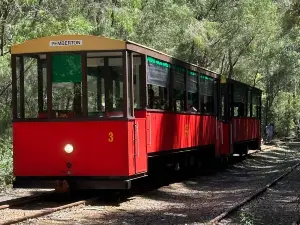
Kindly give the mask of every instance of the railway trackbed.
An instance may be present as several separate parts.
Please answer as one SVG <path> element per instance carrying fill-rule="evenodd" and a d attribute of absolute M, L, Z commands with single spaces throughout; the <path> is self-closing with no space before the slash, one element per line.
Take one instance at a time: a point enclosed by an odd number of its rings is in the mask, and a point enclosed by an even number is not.
<path fill-rule="evenodd" d="M 291 166 L 286 169 L 285 170 L 281 175 L 277 177 L 262 188 L 258 189 L 252 194 L 241 201 L 237 203 L 227 210 L 223 212 L 211 220 L 210 220 L 209 224 L 227 224 L 224 220 L 228 218 L 233 214 L 235 213 L 243 207 L 252 202 L 264 194 L 272 187 L 278 184 L 280 180 L 284 179 L 285 178 L 294 171 L 300 166 L 300 161 L 298 161 L 298 162 Z M 293 225 L 298 224 L 300 220 L 300 218 L 299 217 L 296 221 L 292 222 Z"/>
<path fill-rule="evenodd" d="M 83 200 L 60 206 L 49 209 L 41 210 L 38 211 L 40 212 L 31 213 L 30 215 L 26 215 L 18 218 L 12 219 L 10 219 L 2 223 L 2 221 L 0 224 L 2 225 L 6 225 L 13 224 L 25 221 L 26 220 L 36 218 L 47 215 L 51 214 L 57 211 L 69 208 L 76 206 L 83 205 L 87 203 L 97 199 L 98 198 L 93 198 L 91 199 Z"/>
<path fill-rule="evenodd" d="M 28 203 L 42 199 L 43 197 L 50 196 L 54 194 L 54 192 L 49 192 L 51 193 L 45 193 L 22 197 L 10 199 L 11 200 L 1 201 L 0 204 L 0 210 L 6 209 L 8 208 L 17 206 Z"/>
<path fill-rule="evenodd" d="M 35 196 L 23 197 L 18 199 L 10 200 L 4 202 L 0 202 L 0 225 L 6 225 L 19 223 L 30 219 L 34 219 L 55 213 L 55 212 L 60 211 L 77 206 L 85 205 L 93 202 L 100 201 L 105 204 L 112 199 L 110 197 L 107 202 L 107 195 L 105 198 L 100 192 L 96 192 L 98 197 L 90 197 L 76 201 L 71 199 L 67 199 L 67 202 L 59 200 L 59 196 L 56 196 L 54 192 L 52 193 L 43 194 Z M 147 192 L 158 188 L 162 185 L 166 185 L 156 181 L 156 185 L 152 180 L 147 182 L 148 185 L 142 185 L 138 188 L 135 188 L 129 195 L 124 193 L 119 196 L 120 198 L 124 198 Z M 187 177 L 181 178 L 181 176 L 174 178 L 169 181 L 171 183 L 178 179 L 183 180 Z M 138 182 L 141 184 L 143 182 Z M 253 152 L 253 154 L 257 152 Z M 96 196 L 96 194 L 93 195 Z"/>
<path fill-rule="evenodd" d="M 76 196 L 74 200 L 70 199 L 63 198 L 63 200 L 60 199 L 60 196 L 54 193 L 50 193 L 31 197 L 16 199 L 12 201 L 8 201 L 4 204 L 0 205 L 0 225 L 6 225 L 13 224 L 25 221 L 31 219 L 40 217 L 51 214 L 58 211 L 77 206 L 83 205 L 98 199 L 100 197 L 92 197 L 88 196 L 82 197 Z"/>
<path fill-rule="evenodd" d="M 101 201 L 104 205 L 107 203 L 104 196 L 102 192 L 97 192 L 97 194 L 93 193 L 88 195 L 84 197 L 79 195 L 74 199 L 71 198 L 63 200 L 60 199 L 59 195 L 56 196 L 55 193 L 50 193 L 33 196 L 11 200 L 4 202 L 0 202 L 0 224 L 2 225 L 13 224 L 23 222 L 27 220 L 41 217 L 52 214 L 55 212 L 60 211 L 77 206 L 85 205 L 93 202 L 97 202 Z M 144 184 L 145 187 L 139 188 L 128 195 L 132 196 L 150 191 L 159 188 L 162 184 L 154 184 L 152 180 L 147 184 L 141 181 L 140 184 Z M 261 151 L 256 150 L 252 151 L 247 154 L 250 156 L 260 152 Z M 182 180 L 188 179 L 188 177 L 184 177 L 179 179 Z M 175 182 L 172 178 L 168 183 Z M 232 163 L 235 164 L 241 161 L 239 160 Z M 125 198 L 129 196 L 123 195 L 122 198 Z M 175 179 L 177 182 L 178 180 L 176 177 Z"/>

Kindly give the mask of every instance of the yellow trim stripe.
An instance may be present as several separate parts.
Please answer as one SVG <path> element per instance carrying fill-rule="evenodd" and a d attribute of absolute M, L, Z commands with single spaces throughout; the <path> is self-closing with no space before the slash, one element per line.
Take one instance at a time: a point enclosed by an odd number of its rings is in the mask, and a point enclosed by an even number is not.
<path fill-rule="evenodd" d="M 87 35 L 60 35 L 58 36 L 51 36 L 39 38 L 38 39 L 28 40 L 23 43 L 15 45 L 11 47 L 11 54 L 20 54 L 52 52 L 80 51 L 115 50 L 126 50 L 126 42 L 124 41 L 112 39 L 104 37 Z"/>

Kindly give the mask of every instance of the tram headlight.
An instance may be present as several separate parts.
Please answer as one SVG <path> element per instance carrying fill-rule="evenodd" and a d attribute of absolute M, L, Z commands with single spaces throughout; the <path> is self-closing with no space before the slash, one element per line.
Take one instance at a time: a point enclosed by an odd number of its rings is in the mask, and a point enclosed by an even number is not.
<path fill-rule="evenodd" d="M 64 151 L 69 154 L 73 152 L 74 149 L 73 145 L 69 144 L 66 144 L 64 148 Z"/>

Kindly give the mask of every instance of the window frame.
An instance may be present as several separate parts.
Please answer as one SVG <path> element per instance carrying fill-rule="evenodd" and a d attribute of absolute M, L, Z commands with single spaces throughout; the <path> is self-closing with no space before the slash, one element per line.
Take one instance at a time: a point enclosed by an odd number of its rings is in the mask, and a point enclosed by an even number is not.
<path fill-rule="evenodd" d="M 218 115 L 219 111 L 219 102 L 217 102 L 218 84 L 220 78 L 208 75 L 211 72 L 203 72 L 204 70 L 198 67 L 189 66 L 185 62 L 178 60 L 174 60 L 174 62 L 170 63 L 171 67 L 169 73 L 169 81 L 167 86 L 169 94 L 169 105 L 168 109 L 148 109 L 146 106 L 148 105 L 147 78 L 148 74 L 147 67 L 147 55 L 135 51 L 125 50 L 106 50 L 102 51 L 76 51 L 54 52 L 42 52 L 31 54 L 11 54 L 12 76 L 12 90 L 13 120 L 18 121 L 28 120 L 32 121 L 36 120 L 41 121 L 56 120 L 60 121 L 63 120 L 67 121 L 82 120 L 126 120 L 134 118 L 134 110 L 143 110 L 165 112 L 171 112 L 179 114 L 215 115 Z M 93 58 L 86 55 L 89 53 L 94 53 L 97 52 L 121 52 L 123 72 L 125 82 L 123 82 L 123 97 L 124 103 L 123 112 L 123 117 L 88 117 L 88 107 L 87 78 L 87 58 Z M 52 70 L 51 65 L 52 63 L 51 56 L 56 53 L 75 54 L 80 54 L 82 62 L 82 117 L 72 118 L 57 118 L 53 116 L 52 89 Z M 47 117 L 42 119 L 40 118 L 18 118 L 17 79 L 17 58 L 29 57 L 33 57 L 38 59 L 38 67 L 41 67 L 39 62 L 45 62 L 47 74 L 46 76 L 47 90 Z M 175 85 L 174 74 L 174 70 L 176 65 L 185 69 L 184 78 L 184 111 L 176 112 L 173 110 L 175 106 L 174 96 L 172 91 Z M 200 112 L 200 77 L 202 74 L 213 79 L 212 112 Z M 197 112 L 187 112 L 188 98 L 188 81 L 189 71 L 197 73 L 198 80 L 197 84 L 198 96 L 198 101 Z M 134 108 L 133 63 L 132 58 L 135 57 L 132 53 L 138 53 L 141 59 L 140 72 L 139 70 L 140 79 L 139 83 L 140 87 L 140 107 L 136 109 Z M 41 100 L 39 100 L 38 109 L 40 110 L 42 105 Z M 46 58 L 40 59 L 39 55 L 45 55 Z M 150 57 L 163 61 L 158 57 L 156 58 L 149 54 Z M 38 73 L 40 73 L 41 68 L 38 68 Z M 100 56 L 101 59 L 104 56 Z"/>
<path fill-rule="evenodd" d="M 127 62 L 130 62 L 131 52 L 128 50 L 107 50 L 103 51 L 74 51 L 52 52 L 42 52 L 30 54 L 11 54 L 12 94 L 13 122 L 32 121 L 69 121 L 102 120 L 131 120 L 133 117 L 133 110 L 130 115 L 130 108 L 128 98 L 131 97 L 130 102 L 134 103 L 134 96 L 129 93 L 130 89 L 129 82 L 133 82 L 133 74 L 130 69 L 132 66 Z M 123 80 L 123 102 L 124 100 L 122 109 L 123 113 L 123 117 L 88 117 L 88 106 L 87 83 L 87 53 L 92 53 L 94 52 L 120 52 L 122 60 Z M 53 106 L 52 99 L 52 54 L 80 54 L 82 65 L 81 69 L 82 73 L 81 92 L 82 90 L 82 116 L 71 118 L 64 118 L 54 117 L 52 106 Z M 43 86 L 39 82 L 41 70 L 43 68 L 42 63 L 44 61 L 46 65 L 47 103 L 47 118 L 25 118 L 24 113 L 24 78 L 24 57 L 29 57 L 36 58 L 38 61 L 37 71 L 38 75 L 38 94 Z M 18 83 L 17 71 L 19 68 L 20 74 L 20 106 L 18 106 L 18 89 L 17 85 Z M 38 107 L 38 111 L 40 111 L 42 104 L 39 98 Z M 17 61 L 19 58 L 21 66 L 18 68 Z M 39 55 L 45 55 L 46 59 L 41 59 Z M 21 116 L 18 116 L 19 112 Z"/>
<path fill-rule="evenodd" d="M 251 92 L 251 118 L 255 118 L 261 120 L 261 91 L 256 89 L 252 89 Z M 254 108 L 253 99 L 253 94 L 256 99 L 256 109 Z M 256 110 L 256 115 L 255 117 L 253 111 Z"/>
<path fill-rule="evenodd" d="M 168 88 L 169 96 L 169 107 L 166 109 L 155 109 L 147 108 L 148 104 L 149 104 L 148 99 L 148 93 L 147 88 L 149 83 L 147 81 L 149 73 L 148 74 L 147 66 L 144 66 L 147 68 L 143 68 L 145 73 L 145 81 L 144 86 L 140 84 L 144 91 L 140 93 L 144 99 L 145 97 L 146 103 L 143 107 L 148 111 L 159 112 L 164 112 L 180 114 L 188 114 L 205 115 L 209 115 L 213 116 L 218 115 L 219 111 L 218 106 L 219 104 L 217 100 L 218 90 L 218 85 L 219 79 L 200 72 L 199 71 L 195 71 L 188 67 L 181 65 L 178 63 L 168 63 L 172 66 L 169 70 Z M 212 104 L 213 109 L 212 112 L 200 112 L 200 85 L 201 75 L 211 78 L 212 80 Z M 175 90 L 175 86 L 174 71 L 176 70 L 176 66 L 184 69 L 183 76 L 184 74 L 184 111 L 175 111 L 175 103 L 174 94 L 173 90 Z M 197 85 L 198 99 L 197 112 L 187 112 L 188 100 L 188 81 L 189 71 L 197 73 Z M 147 55 L 143 55 L 145 58 L 141 61 L 147 65 Z M 162 60 L 149 55 L 151 57 L 160 61 L 166 62 Z M 143 96 L 143 92 L 146 94 Z"/>
<path fill-rule="evenodd" d="M 214 78 L 202 73 L 198 73 L 198 92 L 199 104 L 198 109 L 200 114 L 203 115 L 213 115 L 217 116 L 218 114 L 218 107 L 216 107 L 216 104 L 218 104 L 215 96 L 217 96 L 217 91 L 216 86 L 218 81 L 217 80 L 219 79 Z M 201 76 L 203 76 L 208 77 L 212 79 L 211 81 L 212 87 L 212 95 L 202 95 L 200 91 L 201 90 L 200 86 L 201 82 Z M 211 106 L 214 108 L 210 111 L 212 112 L 201 112 L 201 96 L 208 96 L 212 98 L 212 102 Z"/>
<path fill-rule="evenodd" d="M 233 102 L 232 100 L 233 108 L 233 112 L 232 117 L 237 118 L 247 118 L 248 116 L 248 86 L 242 83 L 234 82 L 233 85 L 233 90 L 232 88 L 233 94 Z M 234 109 L 235 103 L 242 103 L 243 105 L 242 109 L 243 111 L 243 115 L 239 115 L 235 116 L 234 113 Z M 243 90 L 244 88 L 244 91 L 239 92 L 241 93 L 243 97 L 243 101 L 241 102 L 235 102 L 235 98 L 236 90 Z"/>

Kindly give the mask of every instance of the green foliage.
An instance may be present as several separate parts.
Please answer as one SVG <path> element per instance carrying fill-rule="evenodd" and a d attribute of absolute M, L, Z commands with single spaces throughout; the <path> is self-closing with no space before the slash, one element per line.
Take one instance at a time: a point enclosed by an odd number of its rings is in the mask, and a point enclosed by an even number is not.
<path fill-rule="evenodd" d="M 292 135 L 293 130 L 295 126 L 293 115 L 295 115 L 296 114 L 294 106 L 295 102 L 296 104 L 295 100 L 291 94 L 287 92 L 281 92 L 275 102 L 274 106 L 275 106 L 272 111 L 272 116 L 273 120 L 277 126 L 276 130 L 279 135 L 282 136 L 287 136 Z"/>
<path fill-rule="evenodd" d="M 12 139 L 10 134 L 4 134 L 0 140 L 0 188 L 6 185 L 11 184 L 13 180 L 12 165 Z"/>
<path fill-rule="evenodd" d="M 241 223 L 244 225 L 252 225 L 254 224 L 253 220 L 253 216 L 252 215 L 248 213 L 242 212 L 240 216 Z"/>

